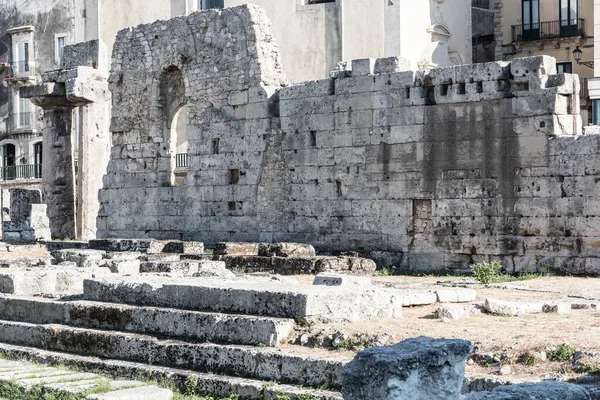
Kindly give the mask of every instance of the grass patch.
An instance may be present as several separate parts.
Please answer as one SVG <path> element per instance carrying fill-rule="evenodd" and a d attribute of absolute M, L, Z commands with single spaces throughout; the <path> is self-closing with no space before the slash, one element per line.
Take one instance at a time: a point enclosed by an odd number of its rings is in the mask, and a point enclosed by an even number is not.
<path fill-rule="evenodd" d="M 558 346 L 556 350 L 551 351 L 547 354 L 550 361 L 561 362 L 573 360 L 572 359 L 576 351 L 576 348 L 565 343 Z"/>

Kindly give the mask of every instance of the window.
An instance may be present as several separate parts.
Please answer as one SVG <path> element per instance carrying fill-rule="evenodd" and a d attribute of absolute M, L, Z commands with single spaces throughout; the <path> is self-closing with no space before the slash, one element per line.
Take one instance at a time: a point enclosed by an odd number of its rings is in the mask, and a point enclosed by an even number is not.
<path fill-rule="evenodd" d="M 557 68 L 557 72 L 558 74 L 569 73 L 573 73 L 572 64 L 572 62 L 562 62 L 556 64 Z"/>
<path fill-rule="evenodd" d="M 594 99 L 592 102 L 592 120 L 593 120 L 592 124 L 595 125 L 600 125 L 600 99 Z"/>
<path fill-rule="evenodd" d="M 37 178 L 41 178 L 42 174 L 42 162 L 43 146 L 42 142 L 39 142 L 34 145 L 34 177 Z"/>
<path fill-rule="evenodd" d="M 31 104 L 29 99 L 19 97 L 18 105 L 17 122 L 17 128 L 27 128 L 31 126 Z"/>
<path fill-rule="evenodd" d="M 2 178 L 5 180 L 14 180 L 16 177 L 16 149 L 14 144 L 5 144 L 2 148 L 2 162 L 3 160 L 2 169 Z"/>
<path fill-rule="evenodd" d="M 67 36 L 66 34 L 58 34 L 56 35 L 55 36 L 55 58 L 57 62 L 61 62 L 60 61 L 63 57 L 64 52 L 64 48 L 66 44 L 66 40 Z"/>
<path fill-rule="evenodd" d="M 204 9 L 224 8 L 224 0 L 198 0 L 199 3 L 201 3 L 201 8 Z"/>
<path fill-rule="evenodd" d="M 560 12 L 560 31 L 561 37 L 578 36 L 578 0 L 559 0 Z"/>
<path fill-rule="evenodd" d="M 538 40 L 540 36 L 540 27 L 539 4 L 539 0 L 522 0 L 522 10 L 523 32 L 523 40 Z"/>
<path fill-rule="evenodd" d="M 14 77 L 29 77 L 34 75 L 34 64 L 32 59 L 34 53 L 33 42 L 34 26 L 21 26 L 9 29 L 6 31 L 11 35 L 12 47 L 12 72 Z"/>

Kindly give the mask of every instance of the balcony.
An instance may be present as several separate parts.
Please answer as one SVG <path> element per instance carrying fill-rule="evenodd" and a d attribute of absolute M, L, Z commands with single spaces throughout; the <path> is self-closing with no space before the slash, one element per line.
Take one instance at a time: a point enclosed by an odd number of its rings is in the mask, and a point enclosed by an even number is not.
<path fill-rule="evenodd" d="M 22 112 L 20 113 L 16 113 L 12 114 L 12 126 L 13 130 L 27 131 L 31 131 L 33 128 L 33 112 Z"/>
<path fill-rule="evenodd" d="M 42 164 L 30 164 L 28 165 L 24 165 L 8 166 L 0 167 L 0 180 L 4 181 L 23 180 L 40 179 L 42 176 Z"/>
<path fill-rule="evenodd" d="M 577 20 L 565 21 L 549 21 L 525 25 L 512 25 L 512 38 L 513 42 L 521 42 L 547 40 L 551 40 L 575 37 L 585 37 L 585 19 L 575 19 Z"/>
<path fill-rule="evenodd" d="M 14 62 L 10 63 L 11 69 L 7 77 L 8 80 L 28 80 L 33 78 L 36 74 L 34 61 L 30 60 L 25 61 Z"/>
<path fill-rule="evenodd" d="M 181 154 L 176 154 L 176 168 L 182 168 L 180 169 L 187 168 L 188 168 L 188 154 L 186 153 L 179 153 Z"/>

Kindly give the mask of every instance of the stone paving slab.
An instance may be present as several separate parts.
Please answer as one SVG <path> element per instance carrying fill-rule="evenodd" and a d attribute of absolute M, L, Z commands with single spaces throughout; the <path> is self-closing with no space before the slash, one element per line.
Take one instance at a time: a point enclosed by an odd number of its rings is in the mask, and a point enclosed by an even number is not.
<path fill-rule="evenodd" d="M 122 278 L 89 279 L 84 282 L 84 298 L 88 300 L 163 307 L 169 307 L 194 310 L 268 316 L 286 318 L 314 318 L 325 322 L 340 321 L 354 321 L 397 318 L 401 317 L 405 294 L 399 291 L 380 289 L 363 289 L 285 284 L 276 282 L 262 282 L 258 286 L 254 280 L 227 281 L 191 278 L 183 279 L 173 279 L 157 277 L 126 277 Z M 436 301 L 434 292 L 432 302 Z"/>
<path fill-rule="evenodd" d="M 180 390 L 184 391 L 189 381 L 194 380 L 199 392 L 225 398 L 235 395 L 252 400 L 277 400 L 286 395 L 290 397 L 304 395 L 309 395 L 316 400 L 342 400 L 341 394 L 335 391 L 304 388 L 296 386 L 267 381 L 256 380 L 245 378 L 203 373 L 183 369 L 179 369 L 126 361 L 103 359 L 95 357 L 84 356 L 0 343 L 0 354 L 29 360 L 41 363 L 60 364 L 91 372 L 100 372 L 109 376 L 128 377 L 134 379 L 159 380 L 171 383 Z"/>
<path fill-rule="evenodd" d="M 151 400 L 170 400 L 174 394 L 169 390 L 138 382 L 128 382 L 128 388 L 124 389 L 110 379 L 94 373 L 86 372 L 76 372 L 71 370 L 48 367 L 44 367 L 24 361 L 0 360 L 0 368 L 14 370 L 20 372 L 15 374 L 7 373 L 0 374 L 0 387 L 7 385 L 15 386 L 25 393 L 41 387 L 44 392 L 53 394 L 58 397 L 65 396 L 69 394 L 92 400 L 132 400 L 136 399 Z M 103 392 L 86 395 L 90 390 L 103 390 Z"/>
<path fill-rule="evenodd" d="M 0 342 L 22 346 L 42 348 L 55 351 L 128 361 L 139 362 L 176 368 L 184 368 L 227 375 L 298 384 L 314 387 L 323 387 L 340 388 L 344 364 L 350 360 L 342 356 L 333 356 L 328 358 L 316 357 L 264 348 L 232 345 L 199 344 L 174 340 L 161 340 L 154 337 L 136 334 L 77 328 L 54 324 L 46 325 L 4 321 L 0 321 Z"/>
<path fill-rule="evenodd" d="M 295 323 L 292 319 L 285 319 L 228 314 L 206 313 L 166 308 L 144 307 L 81 301 L 55 301 L 37 298 L 25 298 L 8 296 L 0 299 L 0 319 L 33 323 L 56 323 L 96 329 L 107 329 L 194 339 L 200 341 L 254 345 L 276 346 L 289 335 Z"/>

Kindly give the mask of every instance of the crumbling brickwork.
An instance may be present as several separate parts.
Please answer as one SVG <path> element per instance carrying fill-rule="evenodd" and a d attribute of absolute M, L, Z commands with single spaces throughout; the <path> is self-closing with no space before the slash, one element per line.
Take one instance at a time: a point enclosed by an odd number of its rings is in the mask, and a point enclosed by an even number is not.
<path fill-rule="evenodd" d="M 98 224 L 99 237 L 149 237 L 203 241 L 209 244 L 219 241 L 289 241 L 311 243 L 324 250 L 378 250 L 398 253 L 400 266 L 414 268 L 462 268 L 473 262 L 502 257 L 508 270 L 533 269 L 549 266 L 580 272 L 600 273 L 600 254 L 593 249 L 594 230 L 600 220 L 600 207 L 595 199 L 597 156 L 600 150 L 597 136 L 581 137 L 578 77 L 556 73 L 555 59 L 544 57 L 435 69 L 426 73 L 405 71 L 396 59 L 358 60 L 332 78 L 284 87 L 285 80 L 265 13 L 253 5 L 229 9 L 213 10 L 121 31 L 116 42 L 110 81 L 113 94 L 113 152 L 100 196 L 101 208 Z M 174 111 L 187 104 L 188 170 L 184 186 L 175 186 L 173 176 L 173 132 L 169 129 Z"/>

